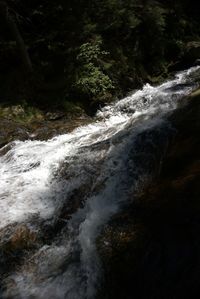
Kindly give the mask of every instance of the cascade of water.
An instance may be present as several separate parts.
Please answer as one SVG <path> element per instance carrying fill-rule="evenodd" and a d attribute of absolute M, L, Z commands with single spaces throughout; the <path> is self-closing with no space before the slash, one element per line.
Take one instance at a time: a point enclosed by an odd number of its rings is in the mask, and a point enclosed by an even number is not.
<path fill-rule="evenodd" d="M 118 211 L 133 198 L 138 189 L 150 179 L 157 168 L 167 145 L 168 137 L 174 132 L 164 116 L 176 108 L 182 98 L 197 87 L 200 67 L 195 67 L 179 73 L 176 78 L 154 88 L 148 84 L 130 96 L 102 109 L 98 113 L 94 123 L 79 128 L 68 134 L 59 136 L 47 141 L 14 141 L 5 155 L 0 156 L 0 174 L 1 178 L 0 193 L 0 229 L 16 223 L 25 223 L 30 226 L 34 219 L 36 219 L 35 228 L 39 230 L 41 222 L 53 227 L 57 218 L 61 217 L 63 210 L 70 206 L 77 205 L 77 197 L 79 206 L 71 216 L 69 220 L 61 219 L 67 224 L 52 241 L 50 245 L 43 245 L 26 260 L 17 272 L 8 275 L 16 286 L 4 292 L 3 298 L 55 298 L 64 298 L 75 299 L 94 298 L 99 284 L 101 273 L 100 263 L 96 250 L 95 241 L 101 229 L 109 220 Z"/>

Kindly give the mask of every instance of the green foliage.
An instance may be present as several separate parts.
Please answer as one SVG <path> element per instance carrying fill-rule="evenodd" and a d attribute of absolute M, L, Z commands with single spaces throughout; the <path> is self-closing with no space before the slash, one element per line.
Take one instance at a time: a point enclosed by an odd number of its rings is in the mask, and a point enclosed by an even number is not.
<path fill-rule="evenodd" d="M 153 2 L 151 6 L 148 7 L 147 14 L 147 19 L 149 23 L 149 25 L 155 26 L 157 30 L 158 31 L 162 32 L 165 30 L 166 26 L 166 20 L 165 22 L 166 14 L 166 10 L 156 2 Z"/>
<path fill-rule="evenodd" d="M 96 96 L 100 95 L 105 93 L 113 88 L 112 82 L 109 77 L 96 67 L 95 67 L 91 64 L 86 67 L 85 66 L 85 71 L 81 73 L 81 77 L 77 80 L 76 85 L 77 87 L 80 91 L 89 95 Z"/>
<path fill-rule="evenodd" d="M 93 99 L 101 97 L 114 88 L 111 80 L 108 75 L 104 73 L 105 70 L 103 61 L 104 57 L 108 55 L 109 53 L 105 51 L 101 50 L 102 41 L 98 41 L 94 43 L 86 43 L 81 45 L 77 59 L 79 63 L 79 69 L 77 73 L 77 77 L 74 86 L 80 93 L 84 95 L 93 97 Z"/>
<path fill-rule="evenodd" d="M 0 92 L 1 98 L 18 101 L 22 95 L 28 101 L 41 102 L 41 106 L 50 105 L 57 100 L 58 107 L 63 101 L 75 99 L 89 104 L 96 100 L 106 101 L 112 97 L 121 96 L 153 77 L 159 77 L 167 72 L 167 66 L 176 62 L 184 53 L 186 44 L 199 38 L 200 31 L 199 20 L 199 14 L 195 0 L 178 0 L 174 1 L 168 0 L 75 0 L 71 1 L 61 0 L 36 1 L 26 0 L 5 1 L 6 2 L 21 33 L 30 55 L 34 70 L 33 78 L 24 83 L 24 77 L 21 72 L 21 62 L 17 51 L 16 42 L 8 31 L 4 21 L 0 17 L 0 63 L 1 67 L 0 76 L 1 81 Z M 12 79 L 12 73 L 16 74 L 17 81 Z M 32 82 L 36 82 L 35 86 Z"/>
<path fill-rule="evenodd" d="M 22 104 L 14 105 L 10 105 L 10 103 L 5 103 L 1 105 L 0 106 L 0 117 L 6 118 L 7 119 L 11 119 L 21 123 L 28 123 L 32 121 L 33 120 L 40 120 L 44 119 L 44 115 L 43 115 L 42 111 L 35 107 L 27 105 L 29 104 L 23 101 Z"/>
<path fill-rule="evenodd" d="M 85 64 L 92 62 L 93 63 L 97 63 L 100 59 L 109 54 L 108 52 L 104 51 L 101 50 L 102 42 L 101 40 L 97 40 L 96 42 L 92 43 L 85 43 L 80 46 L 79 53 L 77 57 L 77 60 L 82 63 Z"/>

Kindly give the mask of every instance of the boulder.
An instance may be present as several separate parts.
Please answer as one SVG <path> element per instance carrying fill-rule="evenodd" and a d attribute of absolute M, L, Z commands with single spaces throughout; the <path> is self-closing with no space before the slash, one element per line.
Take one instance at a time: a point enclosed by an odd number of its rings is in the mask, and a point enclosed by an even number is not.
<path fill-rule="evenodd" d="M 105 275 L 104 283 L 99 294 L 99 298 L 116 299 L 128 299 L 132 298 L 139 299 L 165 299 L 174 298 L 179 299 L 200 298 L 200 216 L 200 121 L 200 89 L 187 98 L 188 104 L 184 107 L 174 112 L 170 119 L 173 126 L 178 132 L 171 143 L 162 164 L 160 174 L 138 197 L 133 204 L 117 215 L 105 228 L 97 242 L 100 255 Z"/>

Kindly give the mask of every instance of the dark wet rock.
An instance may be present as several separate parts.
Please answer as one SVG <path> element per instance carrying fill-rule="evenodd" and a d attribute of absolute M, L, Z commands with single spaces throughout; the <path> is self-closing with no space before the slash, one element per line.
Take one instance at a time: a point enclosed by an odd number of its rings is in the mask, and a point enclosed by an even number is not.
<path fill-rule="evenodd" d="M 64 113 L 60 111 L 58 112 L 47 112 L 45 116 L 45 119 L 48 120 L 53 121 L 61 119 L 65 116 L 65 113 Z"/>
<path fill-rule="evenodd" d="M 200 108 L 200 91 L 196 91 L 187 99 L 189 104 L 173 113 L 170 119 L 177 133 L 167 152 L 163 161 L 159 177 L 144 190 L 139 195 L 132 205 L 113 219 L 105 228 L 97 242 L 105 274 L 105 278 L 99 298 L 114 299 L 128 299 L 132 298 L 139 299 L 199 298 L 200 294 L 200 190 Z"/>
<path fill-rule="evenodd" d="M 55 137 L 55 136 L 68 133 L 72 131 L 76 128 L 87 124 L 92 121 L 90 117 L 82 117 L 84 116 L 70 119 L 66 119 L 50 121 L 35 122 L 29 125 L 29 139 L 34 140 L 36 139 L 41 140 L 46 140 Z"/>
<path fill-rule="evenodd" d="M 14 140 L 24 140 L 28 139 L 28 129 L 25 125 L 21 124 L 19 124 L 16 122 L 8 119 L 2 118 L 0 118 L 0 147 L 1 147 Z"/>
<path fill-rule="evenodd" d="M 0 242 L 0 249 L 5 251 L 9 251 L 9 252 L 31 247 L 35 242 L 37 238 L 37 233 L 25 224 L 19 224 L 15 225 L 10 225 L 0 230 L 1 241 Z"/>
<path fill-rule="evenodd" d="M 199 66 L 200 64 L 200 58 L 199 58 L 195 60 L 194 65 L 195 66 Z"/>
<path fill-rule="evenodd" d="M 15 269 L 20 263 L 23 259 L 27 252 L 33 250 L 38 246 L 40 239 L 41 235 L 37 229 L 27 224 L 23 223 L 14 223 L 0 229 L 0 278 L 4 277 L 6 273 L 7 274 Z"/>
<path fill-rule="evenodd" d="M 188 87 L 192 87 L 192 83 L 186 83 L 188 84 L 184 83 L 180 83 L 182 84 L 177 84 L 177 85 L 173 87 L 167 88 L 163 91 L 167 92 L 169 91 L 174 92 L 178 92 L 176 91 L 187 89 Z"/>

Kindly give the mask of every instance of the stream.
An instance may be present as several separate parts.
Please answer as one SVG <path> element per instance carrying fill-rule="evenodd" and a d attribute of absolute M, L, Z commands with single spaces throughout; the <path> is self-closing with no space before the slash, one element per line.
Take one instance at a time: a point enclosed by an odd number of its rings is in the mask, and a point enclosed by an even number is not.
<path fill-rule="evenodd" d="M 181 105 L 182 100 L 200 85 L 200 67 L 196 66 L 176 74 L 174 78 L 158 86 L 145 85 L 142 89 L 125 98 L 105 107 L 98 111 L 93 122 L 89 124 L 78 128 L 70 133 L 57 136 L 46 141 L 35 140 L 17 141 L 12 142 L 0 149 L 0 233 L 1 237 L 0 248 L 6 248 L 8 243 L 13 245 L 17 250 L 7 254 L 6 249 L 0 251 L 1 277 L 0 298 L 21 299 L 91 299 L 95 298 L 101 286 L 103 271 L 96 246 L 96 241 L 104 226 L 110 221 L 112 217 L 133 201 L 139 191 L 147 185 L 159 171 L 164 156 L 168 145 L 176 132 L 168 120 L 168 116 Z M 17 238 L 25 239 L 21 250 L 19 241 L 14 242 Z"/>

